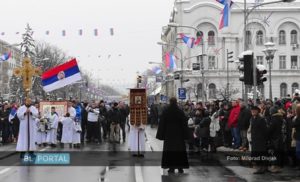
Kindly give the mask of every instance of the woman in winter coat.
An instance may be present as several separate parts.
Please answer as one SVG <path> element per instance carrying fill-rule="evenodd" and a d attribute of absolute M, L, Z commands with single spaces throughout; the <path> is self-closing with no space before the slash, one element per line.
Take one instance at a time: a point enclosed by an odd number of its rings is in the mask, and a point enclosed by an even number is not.
<path fill-rule="evenodd" d="M 200 139 L 200 146 L 202 150 L 208 150 L 209 141 L 210 133 L 210 126 L 211 120 L 209 116 L 209 112 L 205 111 L 204 113 L 204 117 L 203 118 L 200 122 L 196 129 L 196 134 Z"/>

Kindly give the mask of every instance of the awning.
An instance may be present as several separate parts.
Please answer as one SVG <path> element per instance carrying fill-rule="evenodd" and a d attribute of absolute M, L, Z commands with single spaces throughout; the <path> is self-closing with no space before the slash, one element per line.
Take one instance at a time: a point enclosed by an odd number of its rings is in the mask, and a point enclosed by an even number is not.
<path fill-rule="evenodd" d="M 156 95 L 160 93 L 162 88 L 163 87 L 159 86 L 149 95 Z"/>

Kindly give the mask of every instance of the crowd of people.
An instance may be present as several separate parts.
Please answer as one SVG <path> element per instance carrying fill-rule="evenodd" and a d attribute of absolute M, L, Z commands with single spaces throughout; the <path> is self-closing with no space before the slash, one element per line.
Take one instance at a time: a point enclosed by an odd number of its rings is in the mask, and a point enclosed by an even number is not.
<path fill-rule="evenodd" d="M 125 127 L 128 123 L 129 107 L 123 102 L 117 102 L 107 103 L 102 100 L 98 102 L 94 101 L 90 102 L 81 102 L 74 100 L 68 101 L 67 112 L 63 116 L 59 116 L 54 106 L 51 107 L 51 111 L 42 117 L 39 111 L 39 103 L 37 102 L 29 104 L 35 107 L 38 113 L 36 117 L 32 118 L 33 122 L 33 129 L 30 133 L 34 136 L 33 140 L 36 145 L 41 146 L 46 146 L 57 147 L 58 144 L 63 147 L 63 144 L 70 144 L 70 147 L 79 148 L 81 143 L 94 143 L 99 144 L 105 141 L 116 143 L 125 142 L 126 138 L 126 134 Z M 23 107 L 15 103 L 5 102 L 1 104 L 0 117 L 0 132 L 1 144 L 17 143 L 19 135 L 19 130 L 25 129 L 27 128 L 21 128 L 20 120 L 25 119 L 22 114 L 18 114 Z"/>
<path fill-rule="evenodd" d="M 268 159 L 276 159 L 271 161 L 255 160 L 256 174 L 263 174 L 268 170 L 273 173 L 279 173 L 282 167 L 288 165 L 300 169 L 300 95 L 296 93 L 292 96 L 283 99 L 267 100 L 258 99 L 254 101 L 250 99 L 246 101 L 239 99 L 230 101 L 217 101 L 204 103 L 200 102 L 194 103 L 189 101 L 182 103 L 177 103 L 176 99 L 172 98 L 169 105 L 165 104 L 152 104 L 149 108 L 149 122 L 153 128 L 158 125 L 157 139 L 164 140 L 164 150 L 169 151 L 163 154 L 162 166 L 167 168 L 174 159 L 183 159 L 176 162 L 182 162 L 178 168 L 181 173 L 188 165 L 185 152 L 187 145 L 188 153 L 216 152 L 218 147 L 223 146 L 237 152 L 246 153 L 250 152 L 252 159 L 264 156 Z M 65 143 L 72 147 L 79 148 L 81 143 L 94 143 L 99 144 L 105 141 L 116 143 L 126 142 L 126 123 L 131 130 L 129 123 L 129 106 L 121 102 L 106 103 L 103 99 L 99 102 L 81 102 L 75 100 L 68 101 L 67 112 L 63 117 L 57 115 L 55 106 L 51 106 L 51 112 L 42 118 L 39 112 L 39 103 L 32 104 L 31 101 L 20 107 L 16 104 L 3 103 L 0 112 L 0 131 L 3 144 L 19 141 L 21 135 L 23 141 L 18 142 L 16 151 L 34 151 L 35 145 L 57 147 L 58 143 L 63 148 Z M 26 119 L 33 123 L 30 128 L 30 145 L 28 145 L 26 130 Z M 172 158 L 171 151 L 177 151 Z M 170 172 L 174 172 L 174 168 L 170 168 Z M 186 126 L 186 131 L 182 132 Z"/>
<path fill-rule="evenodd" d="M 282 167 L 288 165 L 300 170 L 300 98 L 298 93 L 295 93 L 293 97 L 288 97 L 283 99 L 267 100 L 258 99 L 254 101 L 250 99 L 246 101 L 239 99 L 230 101 L 218 101 L 203 103 L 201 102 L 195 103 L 188 101 L 184 103 L 179 103 L 178 106 L 184 113 L 188 127 L 188 133 L 187 144 L 189 153 L 216 152 L 217 147 L 224 146 L 229 151 L 245 154 L 250 153 L 252 159 L 261 159 L 255 161 L 256 174 L 264 174 L 267 170 L 273 173 L 277 173 L 281 172 Z M 162 116 L 158 113 L 164 113 L 162 105 L 156 105 L 152 104 L 150 111 L 150 119 L 151 123 L 159 123 Z M 161 112 L 158 111 L 162 108 Z"/>

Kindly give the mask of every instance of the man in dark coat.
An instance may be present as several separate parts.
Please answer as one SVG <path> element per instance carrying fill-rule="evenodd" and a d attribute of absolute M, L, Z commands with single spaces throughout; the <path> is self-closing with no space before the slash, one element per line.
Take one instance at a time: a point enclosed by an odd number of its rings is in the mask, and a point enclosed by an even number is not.
<path fill-rule="evenodd" d="M 151 124 L 151 128 L 152 128 L 156 125 L 158 124 L 158 109 L 157 107 L 153 102 L 150 107 L 150 119 L 151 123 L 149 124 Z"/>
<path fill-rule="evenodd" d="M 82 107 L 81 114 L 82 118 L 81 125 L 82 130 L 81 135 L 81 143 L 84 143 L 85 136 L 87 128 L 87 124 L 88 120 L 87 122 L 88 113 L 86 109 L 88 105 L 88 103 L 86 102 L 83 103 L 83 109 Z"/>
<path fill-rule="evenodd" d="M 162 159 L 162 163 L 161 164 L 163 169 L 169 168 L 168 172 L 173 174 L 175 169 L 178 169 L 179 173 L 184 173 L 183 168 L 189 168 L 189 164 L 188 162 L 185 142 L 188 138 L 188 132 L 187 119 L 183 111 L 178 107 L 176 98 L 170 98 L 170 104 L 163 112 L 160 120 L 156 137 L 157 139 L 164 140 Z"/>
<path fill-rule="evenodd" d="M 120 120 L 120 127 L 122 131 L 122 138 L 124 143 L 125 143 L 126 133 L 125 127 L 126 125 L 126 120 L 128 116 L 128 114 L 125 104 L 122 102 L 119 103 Z"/>
<path fill-rule="evenodd" d="M 247 131 L 249 127 L 250 123 L 251 113 L 250 109 L 246 107 L 247 106 L 243 103 L 242 102 L 240 113 L 238 119 L 238 128 L 239 128 L 242 141 L 242 145 L 239 149 L 243 151 L 246 151 L 248 148 Z"/>
<path fill-rule="evenodd" d="M 0 121 L 2 124 L 2 142 L 3 144 L 7 144 L 9 142 L 10 130 L 9 116 L 10 112 L 9 107 L 6 103 L 3 107 L 3 110 L 1 110 L 0 115 Z"/>
<path fill-rule="evenodd" d="M 259 114 L 260 110 L 258 106 L 254 106 L 251 108 L 251 112 L 252 116 L 250 120 L 251 126 L 251 140 L 252 148 L 251 155 L 257 166 L 257 170 L 253 173 L 256 174 L 262 174 L 266 172 L 266 165 L 264 159 L 263 161 L 263 156 L 266 156 L 267 152 L 267 127 L 266 120 Z"/>
<path fill-rule="evenodd" d="M 271 115 L 269 126 L 269 132 L 268 132 L 270 143 L 269 149 L 273 151 L 272 154 L 276 157 L 276 161 L 272 161 L 272 165 L 270 169 L 269 169 L 271 173 L 276 173 L 280 172 L 280 166 L 282 161 L 281 161 L 283 157 L 282 152 L 283 154 L 283 139 L 282 128 L 284 120 L 284 114 L 282 110 L 281 112 L 281 109 L 275 107 L 270 109 Z"/>

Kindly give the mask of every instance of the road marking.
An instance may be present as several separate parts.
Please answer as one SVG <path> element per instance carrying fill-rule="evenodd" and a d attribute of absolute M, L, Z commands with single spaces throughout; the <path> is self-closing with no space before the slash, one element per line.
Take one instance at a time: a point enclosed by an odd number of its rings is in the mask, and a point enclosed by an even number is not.
<path fill-rule="evenodd" d="M 10 168 L 6 168 L 2 170 L 1 169 L 0 174 L 3 174 L 9 171 L 10 170 L 12 169 Z"/>
<path fill-rule="evenodd" d="M 162 177 L 164 174 L 164 172 L 163 168 L 160 168 L 160 173 Z"/>
<path fill-rule="evenodd" d="M 141 166 L 139 166 L 135 165 L 135 181 L 138 182 L 143 182 L 142 170 Z"/>
<path fill-rule="evenodd" d="M 51 147 L 47 146 L 46 147 L 39 150 L 40 151 L 46 151 L 47 149 L 51 149 L 49 148 Z"/>

